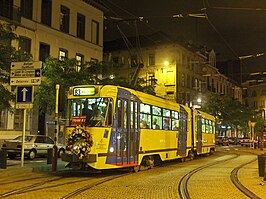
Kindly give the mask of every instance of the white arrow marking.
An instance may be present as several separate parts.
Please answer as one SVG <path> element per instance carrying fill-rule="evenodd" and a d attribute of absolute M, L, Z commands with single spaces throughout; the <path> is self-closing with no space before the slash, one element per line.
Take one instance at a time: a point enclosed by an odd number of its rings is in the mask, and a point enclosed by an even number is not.
<path fill-rule="evenodd" d="M 26 94 L 28 90 L 24 87 L 21 92 L 23 93 L 23 96 L 22 101 L 26 101 Z"/>

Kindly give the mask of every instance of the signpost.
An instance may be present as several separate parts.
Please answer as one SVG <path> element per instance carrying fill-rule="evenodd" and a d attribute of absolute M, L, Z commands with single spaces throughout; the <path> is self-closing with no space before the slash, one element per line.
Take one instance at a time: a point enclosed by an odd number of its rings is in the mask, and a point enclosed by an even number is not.
<path fill-rule="evenodd" d="M 20 109 L 31 108 L 33 107 L 33 86 L 17 86 L 16 104 L 16 109 Z"/>
<path fill-rule="evenodd" d="M 33 86 L 40 85 L 41 81 L 41 72 L 42 64 L 41 60 L 36 62 L 12 62 L 11 64 L 10 75 L 10 85 L 13 86 L 17 86 L 16 93 L 16 109 L 24 109 L 23 125 L 22 140 L 21 163 L 21 167 L 25 166 L 24 165 L 24 143 L 25 139 L 26 123 L 26 110 L 32 108 L 33 106 L 34 91 Z"/>
<path fill-rule="evenodd" d="M 40 61 L 36 62 L 13 62 L 11 63 L 10 78 L 10 84 L 11 86 L 28 85 L 40 85 L 41 81 L 41 72 L 42 62 Z"/>

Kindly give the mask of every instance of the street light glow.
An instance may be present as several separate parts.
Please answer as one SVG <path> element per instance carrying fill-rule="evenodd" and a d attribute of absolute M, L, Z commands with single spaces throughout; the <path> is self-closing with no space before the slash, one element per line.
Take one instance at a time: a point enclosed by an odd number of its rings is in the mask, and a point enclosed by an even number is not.
<path fill-rule="evenodd" d="M 198 98 L 197 101 L 199 103 L 203 102 L 202 101 L 201 98 Z"/>
<path fill-rule="evenodd" d="M 169 62 L 168 61 L 164 61 L 164 66 L 169 66 Z"/>

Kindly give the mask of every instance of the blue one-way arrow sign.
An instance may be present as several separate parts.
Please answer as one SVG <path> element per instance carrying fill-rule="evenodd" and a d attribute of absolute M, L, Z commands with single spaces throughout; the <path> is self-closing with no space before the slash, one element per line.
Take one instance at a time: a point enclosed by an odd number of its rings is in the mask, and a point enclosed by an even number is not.
<path fill-rule="evenodd" d="M 18 86 L 17 89 L 17 103 L 32 103 L 33 100 L 31 99 L 33 99 L 32 94 L 33 94 L 32 89 L 33 91 L 32 87 L 33 88 L 32 86 Z"/>

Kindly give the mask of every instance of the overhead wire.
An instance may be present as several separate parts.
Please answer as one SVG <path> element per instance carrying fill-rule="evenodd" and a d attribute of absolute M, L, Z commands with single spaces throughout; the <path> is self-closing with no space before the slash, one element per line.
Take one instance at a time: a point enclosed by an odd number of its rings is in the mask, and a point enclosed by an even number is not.
<path fill-rule="evenodd" d="M 109 0 L 105 0 L 117 8 L 126 13 L 130 15 L 133 18 L 129 18 L 119 17 L 123 20 L 115 20 L 118 22 L 122 22 L 137 21 L 141 22 L 143 24 L 152 31 L 155 32 L 159 32 L 160 35 L 166 39 L 166 40 L 171 41 L 171 39 L 165 35 L 160 33 L 158 30 L 153 27 L 149 25 L 148 20 L 148 18 L 146 17 L 141 16 L 137 16 L 133 14 L 125 9 L 121 7 Z M 150 37 L 144 34 L 144 35 L 142 36 L 151 41 L 155 44 L 156 44 L 156 41 Z M 127 24 L 130 28 L 135 29 L 135 27 L 133 27 L 129 24 L 131 23 L 127 23 Z M 111 11 L 115 13 L 106 3 L 105 4 Z M 120 16 L 118 15 L 116 14 L 116 16 Z M 110 19 L 113 17 L 109 17 Z M 167 17 L 169 16 L 164 16 Z"/>
<path fill-rule="evenodd" d="M 211 27 L 212 27 L 219 36 L 224 42 L 229 49 L 230 49 L 233 54 L 240 62 L 240 66 L 241 72 L 240 70 L 241 80 L 241 84 L 242 82 L 242 75 L 245 74 L 249 74 L 249 72 L 246 65 L 242 60 L 250 57 L 256 57 L 264 55 L 264 53 L 261 53 L 254 55 L 246 57 L 248 56 L 241 56 L 237 54 L 239 53 L 236 53 L 236 52 L 230 45 L 227 41 L 218 30 L 214 25 L 209 18 L 207 14 L 207 8 L 205 0 L 203 0 L 203 6 L 206 7 L 205 13 L 207 17 L 208 18 L 206 18 Z M 244 66 L 245 72 L 243 72 L 243 67 L 241 66 Z M 209 5 L 208 0 L 206 0 L 207 2 L 208 7 Z"/>
<path fill-rule="evenodd" d="M 203 0 L 203 5 L 205 9 L 204 10 L 207 21 L 209 24 L 222 40 L 229 49 L 230 49 L 234 56 L 238 58 L 239 56 L 235 51 L 230 45 L 227 41 L 223 36 L 214 25 L 208 16 L 207 12 L 207 8 L 206 5 L 205 0 Z"/>
<path fill-rule="evenodd" d="M 230 10 L 236 10 L 251 11 L 266 11 L 266 8 L 257 8 L 241 7 L 232 7 L 216 6 L 211 6 L 208 1 L 209 0 L 206 0 L 206 2 L 209 8 L 215 9 Z"/>

